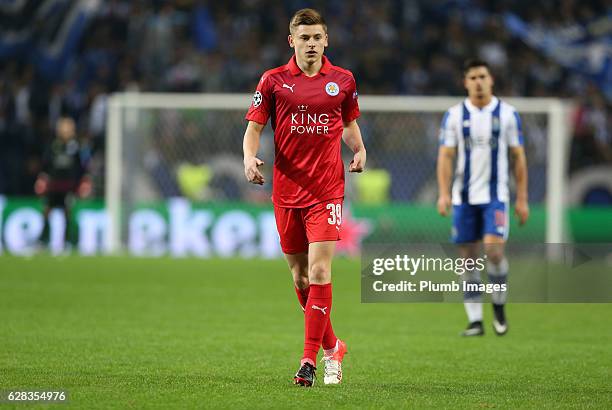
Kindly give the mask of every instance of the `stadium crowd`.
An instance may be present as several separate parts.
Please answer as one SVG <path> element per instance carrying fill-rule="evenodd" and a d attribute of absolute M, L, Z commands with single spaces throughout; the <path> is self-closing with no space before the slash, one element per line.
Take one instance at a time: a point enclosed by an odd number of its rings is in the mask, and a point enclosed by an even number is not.
<path fill-rule="evenodd" d="M 486 1 L 482 0 L 418 1 L 381 0 L 376 2 L 247 0 L 240 2 L 221 2 L 188 0 L 160 1 L 109 0 L 99 3 L 82 36 L 74 54 L 59 77 L 42 76 L 27 52 L 0 58 L 0 193 L 12 195 L 30 195 L 41 166 L 42 153 L 53 138 L 53 125 L 62 112 L 77 119 L 82 148 L 91 160 L 88 165 L 96 183 L 96 195 L 102 195 L 103 157 L 107 95 L 120 91 L 229 92 L 251 92 L 265 69 L 285 63 L 291 54 L 286 42 L 287 22 L 293 11 L 304 6 L 315 6 L 326 16 L 330 38 L 328 54 L 332 62 L 351 69 L 357 78 L 360 94 L 463 95 L 461 65 L 465 58 L 478 55 L 491 63 L 496 79 L 496 93 L 503 96 L 550 96 L 574 99 L 578 107 L 573 116 L 575 130 L 572 151 L 572 169 L 603 162 L 612 162 L 612 104 L 599 83 L 561 65 L 541 51 L 529 46 L 507 28 L 501 16 L 512 11 L 532 25 L 551 29 L 583 23 L 610 12 L 606 1 L 535 1 Z"/>

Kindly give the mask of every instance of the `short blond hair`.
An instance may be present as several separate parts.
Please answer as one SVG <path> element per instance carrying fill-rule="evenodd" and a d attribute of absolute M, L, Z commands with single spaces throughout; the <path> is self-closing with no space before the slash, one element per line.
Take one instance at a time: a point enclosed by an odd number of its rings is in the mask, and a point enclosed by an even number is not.
<path fill-rule="evenodd" d="M 305 8 L 296 12 L 291 19 L 289 25 L 289 31 L 293 34 L 296 28 L 301 25 L 322 25 L 326 34 L 327 32 L 327 26 L 321 14 L 316 10 L 309 8 Z"/>

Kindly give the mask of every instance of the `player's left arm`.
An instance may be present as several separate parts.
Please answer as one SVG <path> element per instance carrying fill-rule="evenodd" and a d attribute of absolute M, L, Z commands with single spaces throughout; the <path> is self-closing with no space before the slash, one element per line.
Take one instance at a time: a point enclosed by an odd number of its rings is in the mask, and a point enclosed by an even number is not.
<path fill-rule="evenodd" d="M 351 120 L 353 121 L 343 123 L 343 133 L 342 138 L 346 145 L 351 149 L 354 154 L 353 160 L 349 163 L 349 172 L 355 172 L 359 173 L 363 171 L 365 167 L 367 155 L 360 129 L 356 120 Z"/>
<path fill-rule="evenodd" d="M 524 146 L 514 146 L 510 148 L 510 154 L 513 161 L 513 170 L 516 182 L 516 194 L 515 213 L 519 220 L 520 225 L 524 225 L 529 216 L 528 196 L 527 183 L 528 179 L 527 170 L 527 164 Z"/>
<path fill-rule="evenodd" d="M 512 110 L 512 118 L 509 122 L 506 136 L 509 148 L 509 152 L 513 165 L 512 167 L 516 182 L 516 192 L 515 213 L 519 220 L 520 225 L 524 225 L 529 216 L 528 195 L 527 184 L 528 186 L 527 164 L 524 146 L 524 142 L 521 119 L 519 114 L 516 110 Z"/>
<path fill-rule="evenodd" d="M 74 155 L 75 172 L 77 185 L 76 192 L 80 198 L 87 198 L 91 196 L 93 191 L 93 184 L 91 176 L 89 172 L 91 152 L 85 147 L 79 144 L 79 149 Z"/>
<path fill-rule="evenodd" d="M 43 151 L 42 162 L 42 170 L 38 175 L 34 186 L 34 190 L 37 195 L 43 195 L 47 192 L 49 184 L 50 177 L 49 175 L 51 166 L 52 158 L 52 151 L 49 146 Z"/>

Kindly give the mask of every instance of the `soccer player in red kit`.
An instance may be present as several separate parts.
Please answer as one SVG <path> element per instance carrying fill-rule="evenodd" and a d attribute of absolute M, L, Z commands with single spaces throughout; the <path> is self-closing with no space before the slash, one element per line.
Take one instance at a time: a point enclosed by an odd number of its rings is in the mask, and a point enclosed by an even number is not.
<path fill-rule="evenodd" d="M 356 120 L 360 114 L 357 99 L 356 83 L 351 72 L 333 65 L 323 54 L 328 44 L 327 27 L 321 15 L 314 9 L 301 9 L 290 20 L 288 42 L 295 52 L 287 64 L 265 72 L 261 78 L 246 117 L 248 123 L 243 142 L 245 174 L 250 183 L 262 184 L 266 181 L 258 168 L 264 163 L 256 157 L 262 131 L 269 118 L 274 132 L 275 151 L 272 199 L 281 246 L 292 274 L 298 299 L 304 311 L 305 325 L 304 350 L 300 368 L 294 378 L 295 384 L 310 387 L 314 382 L 317 355 L 321 345 L 324 350 L 324 384 L 338 384 L 342 379 L 341 365 L 346 349 L 346 344 L 335 336 L 330 318 L 332 303 L 331 266 L 337 240 L 341 238 L 344 189 L 344 167 L 341 156 L 341 139 L 345 142 L 355 154 L 349 166 L 349 172 L 363 172 L 366 160 L 366 152 Z"/>

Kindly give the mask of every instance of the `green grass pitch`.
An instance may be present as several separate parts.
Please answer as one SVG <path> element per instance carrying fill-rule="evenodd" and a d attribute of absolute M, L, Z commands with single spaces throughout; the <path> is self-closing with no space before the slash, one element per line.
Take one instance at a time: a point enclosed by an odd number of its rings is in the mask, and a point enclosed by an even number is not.
<path fill-rule="evenodd" d="M 612 305 L 572 305 L 516 304 L 508 307 L 510 331 L 506 337 L 496 337 L 491 330 L 491 310 L 486 308 L 486 336 L 466 339 L 458 337 L 466 322 L 461 304 L 360 304 L 359 261 L 339 260 L 334 263 L 334 304 L 332 316 L 336 333 L 347 342 L 349 350 L 344 366 L 345 380 L 342 386 L 323 386 L 322 377 L 312 390 L 291 385 L 302 350 L 303 320 L 284 261 L 105 258 L 53 258 L 42 256 L 26 259 L 4 256 L 0 258 L 0 390 L 68 390 L 71 408 L 153 408 L 238 407 L 285 408 L 360 407 L 381 408 L 414 407 L 477 408 L 612 408 Z"/>

